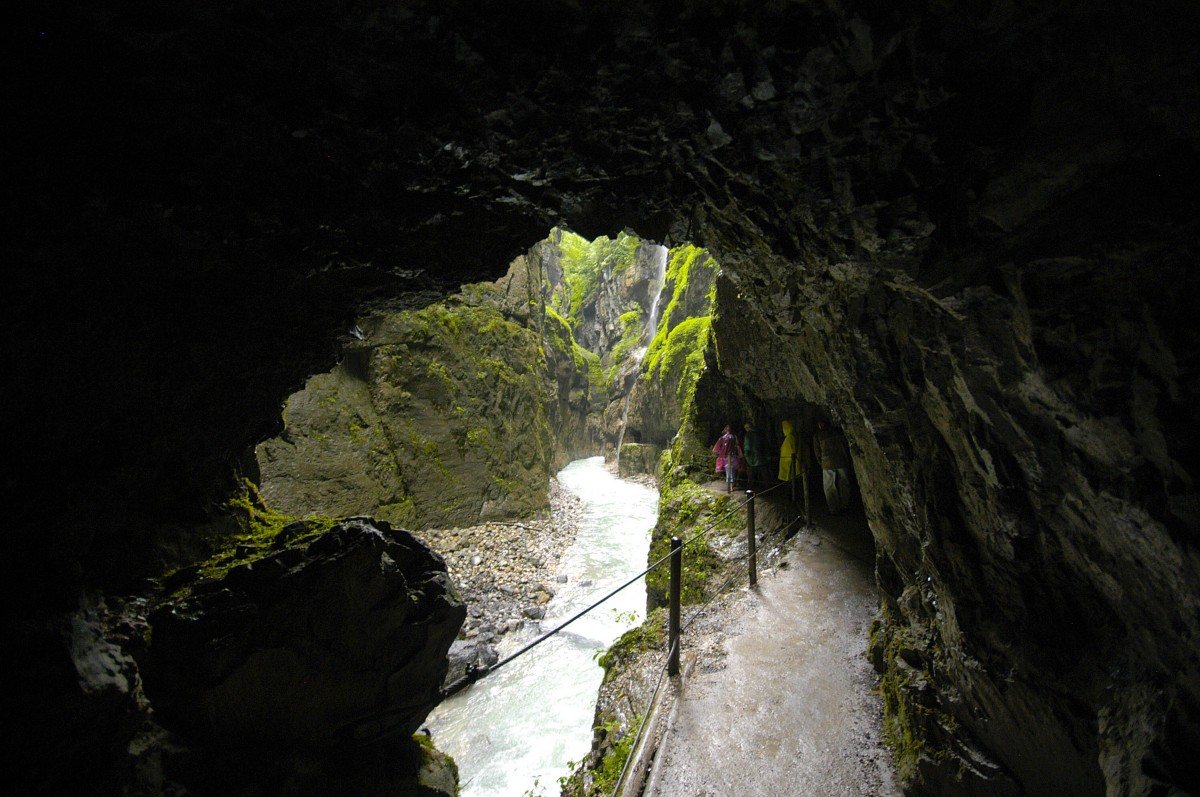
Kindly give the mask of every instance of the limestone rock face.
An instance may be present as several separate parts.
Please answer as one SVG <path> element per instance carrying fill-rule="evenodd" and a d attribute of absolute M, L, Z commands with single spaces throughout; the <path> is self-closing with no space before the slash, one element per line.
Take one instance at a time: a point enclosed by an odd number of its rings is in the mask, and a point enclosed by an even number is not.
<path fill-rule="evenodd" d="M 685 246 L 672 251 L 666 274 L 660 319 L 630 396 L 629 428 L 639 440 L 662 447 L 668 447 L 682 425 L 691 427 L 690 415 L 694 413 L 693 397 L 697 382 L 706 370 L 705 352 L 708 348 L 711 316 L 714 311 L 714 289 L 719 266 L 710 254 L 694 246 Z"/>
<path fill-rule="evenodd" d="M 258 459 L 264 497 L 270 506 L 288 514 L 337 516 L 367 511 L 397 523 L 421 527 L 471 525 L 487 519 L 529 515 L 546 505 L 545 485 L 555 456 L 547 409 L 560 409 L 554 398 L 578 384 L 587 385 L 587 373 L 572 366 L 550 374 L 541 365 L 550 361 L 539 354 L 555 346 L 544 346 L 539 328 L 512 321 L 500 311 L 496 285 L 474 286 L 491 301 L 465 294 L 455 303 L 361 319 L 364 334 L 333 373 L 312 378 L 305 390 L 291 398 L 285 410 L 285 434 L 259 446 Z M 554 360 L 571 362 L 569 348 Z"/>
<path fill-rule="evenodd" d="M 344 360 L 329 373 L 316 375 L 285 403 L 283 434 L 259 444 L 256 455 L 263 496 L 268 506 L 291 515 L 343 516 L 364 513 L 418 528 L 466 526 L 497 518 L 526 516 L 546 507 L 546 483 L 553 467 L 619 443 L 627 397 L 640 361 L 636 355 L 650 346 L 650 316 L 660 289 L 670 298 L 661 338 L 649 359 L 664 362 L 661 393 L 676 396 L 681 346 L 667 343 L 668 333 L 696 306 L 702 305 L 716 266 L 703 255 L 690 283 L 686 266 L 663 287 L 665 249 L 627 236 L 592 243 L 557 232 L 511 263 L 508 274 L 496 282 L 470 284 L 446 301 L 420 310 L 381 311 L 358 319 L 359 338 L 344 345 Z M 678 399 L 665 412 L 678 423 Z"/>
<path fill-rule="evenodd" d="M 943 794 L 1095 794 L 1120 781 L 1119 794 L 1149 794 L 1161 781 L 1197 782 L 1184 747 L 1196 743 L 1200 670 L 1193 655 L 1200 632 L 1200 556 L 1192 543 L 1197 527 L 1187 444 L 1171 443 L 1170 427 L 1184 412 L 1181 362 L 1185 311 L 1172 286 L 1195 282 L 1179 257 L 1162 250 L 1137 291 L 1114 287 L 1108 277 L 1136 266 L 1137 258 L 1046 258 L 994 267 L 991 284 L 922 286 L 902 272 L 852 262 L 811 269 L 792 282 L 756 289 L 769 270 L 742 269 L 737 284 L 751 312 L 723 313 L 720 291 L 714 334 L 722 375 L 766 398 L 799 397 L 831 412 L 850 440 L 856 476 L 878 550 L 877 575 L 885 602 L 875 643 L 905 775 Z M 1081 315 L 1079 302 L 1104 312 Z M 772 356 L 784 344 L 787 358 Z"/>
<path fill-rule="evenodd" d="M 661 451 L 657 446 L 641 443 L 625 443 L 621 448 L 618 463 L 618 475 L 623 478 L 640 474 L 657 475 L 658 468 Z"/>
<path fill-rule="evenodd" d="M 406 533 L 379 522 L 361 519 L 344 522 L 300 550 L 286 550 L 235 569 L 220 581 L 196 585 L 189 596 L 151 614 L 152 640 L 140 662 L 146 691 L 161 722 L 187 737 L 221 749 L 330 748 L 339 743 L 410 737 L 436 702 L 447 669 L 446 654 L 466 615 L 438 556 Z"/>

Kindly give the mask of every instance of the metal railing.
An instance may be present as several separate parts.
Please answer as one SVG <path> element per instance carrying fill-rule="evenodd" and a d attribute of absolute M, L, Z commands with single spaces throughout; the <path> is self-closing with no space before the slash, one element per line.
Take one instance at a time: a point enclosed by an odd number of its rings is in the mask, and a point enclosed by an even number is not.
<path fill-rule="evenodd" d="M 682 580 L 680 576 L 683 548 L 712 531 L 729 513 L 719 519 L 685 542 L 674 536 L 671 542 L 671 582 L 668 600 L 669 614 L 668 655 L 651 700 L 651 707 L 655 704 L 665 676 L 677 676 L 679 671 L 679 655 L 682 645 L 683 632 L 742 575 L 736 568 L 721 585 L 711 591 L 710 597 L 693 611 L 686 622 L 679 622 Z M 653 734 L 651 714 L 649 710 L 640 723 L 631 747 L 632 753 L 626 761 L 612 793 L 613 797 L 625 794 L 639 795 L 645 776 L 644 767 L 650 759 L 637 753 L 648 743 L 644 737 Z M 755 499 L 787 484 L 783 482 L 757 494 L 746 490 L 746 500 L 734 507 L 731 512 L 746 506 L 747 553 L 736 559 L 745 559 L 748 564 L 746 574 L 750 588 L 757 586 L 757 536 L 755 509 Z M 807 511 L 776 531 L 781 536 L 802 520 L 808 525 Z M 634 765 L 640 770 L 630 770 Z"/>
<path fill-rule="evenodd" d="M 804 513 L 777 530 L 781 535 L 801 520 L 809 524 L 807 479 L 800 478 L 777 484 L 758 493 L 751 490 L 745 491 L 745 499 L 735 504 L 688 539 L 672 537 L 669 553 L 549 631 L 493 665 L 469 667 L 465 675 L 443 688 L 443 699 L 454 695 L 491 673 L 505 666 L 555 635 L 663 565 L 669 566 L 670 582 L 668 597 L 668 630 L 667 655 L 651 699 L 651 707 L 656 704 L 666 678 L 679 675 L 683 632 L 743 573 L 736 570 L 684 621 L 681 616 L 682 572 L 682 557 L 684 549 L 709 535 L 736 512 L 746 507 L 747 552 L 733 560 L 746 559 L 748 564 L 746 572 L 749 586 L 756 587 L 758 563 L 755 499 L 790 484 L 795 497 L 795 480 L 804 482 Z M 647 709 L 630 747 L 631 752 L 618 779 L 613 796 L 623 794 L 628 786 L 627 779 L 634 778 L 639 789 L 644 772 L 631 772 L 631 765 L 650 741 L 647 737 L 647 724 L 653 712 Z"/>

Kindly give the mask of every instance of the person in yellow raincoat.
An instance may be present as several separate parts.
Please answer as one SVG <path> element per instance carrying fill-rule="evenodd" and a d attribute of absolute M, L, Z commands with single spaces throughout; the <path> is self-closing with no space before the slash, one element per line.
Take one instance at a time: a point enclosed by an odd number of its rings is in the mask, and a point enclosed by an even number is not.
<path fill-rule="evenodd" d="M 780 481 L 787 482 L 802 477 L 807 472 L 809 452 L 807 447 L 797 434 L 794 422 L 790 420 L 783 420 L 782 427 L 784 438 L 781 445 L 778 477 Z"/>

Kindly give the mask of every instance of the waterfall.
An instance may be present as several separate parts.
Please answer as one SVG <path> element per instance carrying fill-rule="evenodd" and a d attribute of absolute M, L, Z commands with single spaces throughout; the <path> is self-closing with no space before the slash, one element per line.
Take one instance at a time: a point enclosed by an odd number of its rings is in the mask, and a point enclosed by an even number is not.
<path fill-rule="evenodd" d="M 640 364 L 657 332 L 660 299 L 665 287 L 666 272 L 669 252 L 667 246 L 655 246 L 653 256 L 656 267 L 656 279 L 651 285 L 658 285 L 653 291 L 650 310 L 643 334 L 645 345 L 637 349 L 634 353 L 635 362 Z M 620 454 L 627 424 L 633 388 L 636 383 L 636 370 L 633 379 L 629 381 L 615 456 L 615 460 L 619 473 Z"/>
<path fill-rule="evenodd" d="M 665 287 L 666 271 L 669 251 L 667 247 L 661 245 L 656 248 L 655 259 L 657 266 L 657 288 L 654 293 L 647 325 L 648 338 L 652 341 L 657 332 L 658 320 L 658 312 L 661 296 Z"/>

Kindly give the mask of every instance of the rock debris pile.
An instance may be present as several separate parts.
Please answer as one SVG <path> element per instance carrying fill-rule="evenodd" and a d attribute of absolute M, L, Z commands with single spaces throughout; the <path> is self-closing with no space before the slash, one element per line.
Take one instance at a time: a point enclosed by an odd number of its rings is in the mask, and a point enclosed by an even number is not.
<path fill-rule="evenodd" d="M 496 647 L 506 635 L 544 617 L 546 604 L 555 594 L 556 586 L 565 582 L 567 576 L 555 575 L 562 555 L 575 538 L 579 527 L 581 501 L 551 478 L 549 488 L 550 516 L 516 522 L 491 522 L 467 528 L 435 529 L 413 533 L 442 554 L 454 584 L 467 608 L 467 617 L 456 641 L 449 651 L 450 667 L 446 680 L 447 685 L 462 677 L 469 665 L 491 665 L 500 659 Z"/>

